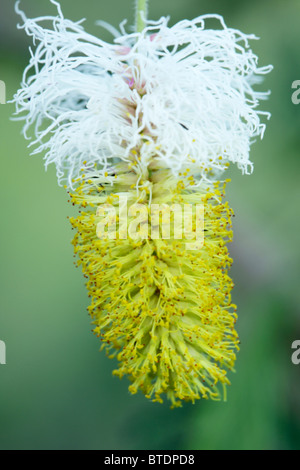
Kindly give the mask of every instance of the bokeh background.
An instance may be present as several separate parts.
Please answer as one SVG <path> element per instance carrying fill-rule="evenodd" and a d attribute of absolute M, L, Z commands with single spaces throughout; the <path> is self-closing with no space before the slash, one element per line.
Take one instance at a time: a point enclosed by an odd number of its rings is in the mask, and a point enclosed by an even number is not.
<path fill-rule="evenodd" d="M 230 250 L 235 261 L 231 273 L 236 285 L 233 295 L 239 309 L 238 329 L 242 343 L 236 366 L 237 372 L 229 375 L 232 383 L 226 403 L 201 401 L 172 411 L 168 405 L 152 404 L 141 395 L 131 396 L 127 390 L 127 379 L 120 381 L 111 375 L 114 364 L 99 352 L 98 340 L 91 333 L 90 320 L 86 312 L 88 300 L 81 272 L 73 267 L 72 234 L 67 218 L 71 211 L 64 189 L 57 187 L 54 168 L 45 173 L 41 156 L 31 157 L 21 134 L 21 123 L 10 121 L 14 108 L 12 104 L 0 105 L 1 135 L 0 199 L 1 211 L 0 252 L 0 337 L 7 345 L 7 366 L 0 366 L 0 449 L 148 449 L 152 450 L 221 449 L 300 449 L 300 367 L 291 363 L 291 343 L 300 338 L 299 289 L 300 253 L 299 235 L 300 169 L 300 107 L 291 103 L 292 81 L 300 79 L 300 5 L 298 0 L 150 0 L 150 18 L 154 19 L 170 14 L 172 23 L 206 13 L 221 13 L 228 25 L 259 36 L 262 40 L 251 43 L 262 65 L 273 64 L 275 69 L 265 80 L 263 89 L 272 89 L 272 96 L 262 107 L 273 112 L 264 140 L 253 145 L 251 154 L 256 168 L 252 176 L 243 176 L 235 169 L 230 170 L 232 181 L 228 188 L 228 198 L 236 214 L 234 222 L 235 236 Z M 0 0 L 0 78 L 7 84 L 7 101 L 16 92 L 29 57 L 28 47 L 30 42 L 23 32 L 16 29 L 17 18 L 13 0 Z M 86 29 L 110 41 L 110 35 L 95 25 L 95 19 L 102 19 L 116 26 L 125 18 L 133 24 L 133 0 L 62 0 L 64 15 L 74 20 L 86 17 Z M 21 5 L 29 17 L 43 15 L 56 11 L 48 0 L 22 0 Z"/>

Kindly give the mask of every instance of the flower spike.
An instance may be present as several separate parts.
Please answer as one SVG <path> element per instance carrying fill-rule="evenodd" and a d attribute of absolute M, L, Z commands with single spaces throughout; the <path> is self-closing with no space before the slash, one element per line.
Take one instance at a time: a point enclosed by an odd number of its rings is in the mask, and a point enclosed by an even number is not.
<path fill-rule="evenodd" d="M 114 374 L 131 379 L 130 392 L 141 390 L 149 399 L 160 402 L 165 394 L 174 406 L 201 398 L 219 399 L 228 383 L 227 370 L 233 370 L 239 342 L 235 329 L 236 307 L 231 300 L 232 281 L 227 273 L 232 263 L 226 244 L 232 240 L 231 218 L 233 213 L 225 199 L 224 173 L 232 162 L 245 174 L 252 173 L 253 165 L 249 157 L 250 146 L 257 137 L 263 137 L 269 113 L 257 109 L 260 102 L 269 95 L 255 89 L 272 67 L 260 67 L 248 41 L 258 38 L 227 27 L 221 15 L 205 15 L 169 26 L 169 18 L 152 21 L 146 20 L 146 0 L 137 1 L 137 31 L 127 34 L 123 22 L 118 30 L 100 21 L 115 37 L 112 45 L 87 33 L 81 23 L 65 19 L 58 1 L 50 0 L 57 7 L 57 16 L 29 19 L 15 6 L 23 21 L 21 27 L 32 37 L 35 48 L 25 71 L 21 87 L 14 97 L 17 119 L 25 119 L 24 134 L 34 125 L 33 153 L 43 153 L 46 167 L 53 162 L 56 166 L 58 181 L 69 189 L 72 204 L 80 206 L 80 215 L 70 221 L 77 232 L 73 242 L 78 261 L 84 272 L 91 301 L 90 312 L 97 334 L 110 357 L 117 357 L 120 365 Z M 52 29 L 46 26 L 45 21 L 52 23 Z"/>

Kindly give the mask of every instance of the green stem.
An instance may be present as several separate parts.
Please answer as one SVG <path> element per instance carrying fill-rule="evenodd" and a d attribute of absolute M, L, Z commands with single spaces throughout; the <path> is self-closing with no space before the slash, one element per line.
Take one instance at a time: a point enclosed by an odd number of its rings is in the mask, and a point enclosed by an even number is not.
<path fill-rule="evenodd" d="M 138 32 L 142 32 L 146 25 L 146 22 L 148 10 L 148 0 L 136 0 L 136 31 Z M 142 11 L 142 16 L 141 14 Z"/>

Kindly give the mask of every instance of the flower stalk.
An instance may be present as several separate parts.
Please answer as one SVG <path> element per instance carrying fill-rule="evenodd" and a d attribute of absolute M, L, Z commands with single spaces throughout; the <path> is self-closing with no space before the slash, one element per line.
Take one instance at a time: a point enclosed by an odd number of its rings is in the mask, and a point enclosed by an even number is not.
<path fill-rule="evenodd" d="M 135 0 L 136 2 L 136 32 L 141 33 L 144 29 L 146 25 L 148 10 L 148 0 Z"/>

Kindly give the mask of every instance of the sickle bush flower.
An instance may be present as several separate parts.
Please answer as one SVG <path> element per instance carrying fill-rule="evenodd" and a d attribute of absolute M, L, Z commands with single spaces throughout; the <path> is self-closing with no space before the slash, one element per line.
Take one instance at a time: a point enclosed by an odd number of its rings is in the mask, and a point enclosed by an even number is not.
<path fill-rule="evenodd" d="M 91 301 L 89 309 L 95 329 L 109 355 L 118 359 L 117 376 L 128 375 L 131 381 L 130 392 L 141 390 L 154 401 L 161 401 L 165 393 L 174 406 L 200 398 L 221 398 L 220 385 L 228 385 L 227 370 L 233 369 L 239 341 L 235 329 L 236 315 L 230 294 L 233 285 L 228 273 L 231 262 L 226 244 L 232 239 L 231 222 L 232 211 L 224 200 L 225 184 L 223 174 L 232 162 L 245 173 L 251 173 L 253 166 L 249 158 L 250 146 L 257 136 L 262 137 L 266 126 L 261 120 L 270 114 L 258 110 L 259 101 L 269 94 L 255 91 L 255 86 L 272 67 L 258 67 L 258 60 L 249 46 L 249 40 L 257 38 L 226 26 L 221 15 L 205 15 L 170 26 L 168 17 L 155 22 L 146 20 L 139 32 L 127 33 L 122 23 L 119 31 L 106 25 L 115 37 L 112 45 L 86 33 L 80 22 L 65 20 L 58 2 L 51 0 L 57 7 L 57 16 L 29 19 L 16 7 L 23 20 L 23 27 L 36 46 L 24 74 L 22 86 L 14 97 L 18 119 L 25 119 L 24 134 L 34 125 L 33 153 L 44 153 L 46 168 L 51 162 L 56 164 L 58 181 L 70 189 L 72 202 L 81 208 L 80 215 L 70 221 L 77 232 L 73 243 L 85 276 Z M 159 204 L 164 218 L 169 206 L 181 207 L 202 204 L 204 208 L 204 242 L 200 249 L 189 250 L 187 236 L 177 237 L 175 223 L 169 237 L 157 238 L 148 230 L 133 238 L 125 236 L 119 213 L 109 224 L 118 231 L 115 237 L 101 237 L 97 231 L 101 218 L 99 207 L 117 208 L 124 198 L 132 204 L 145 205 L 149 215 L 148 221 L 153 222 L 152 204 Z M 191 222 L 192 234 L 196 233 L 196 220 L 194 215 Z"/>

